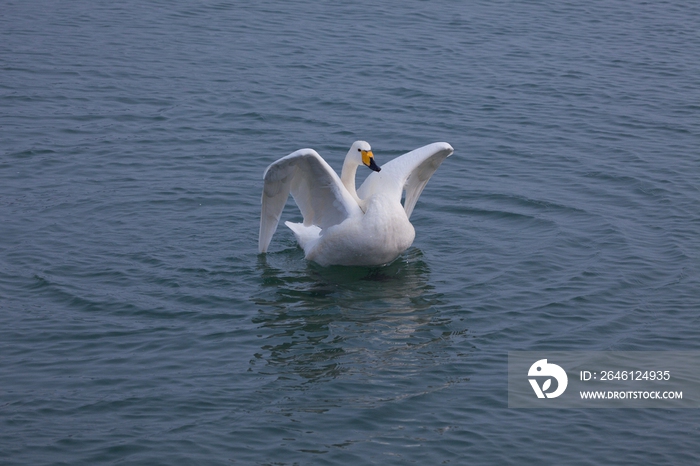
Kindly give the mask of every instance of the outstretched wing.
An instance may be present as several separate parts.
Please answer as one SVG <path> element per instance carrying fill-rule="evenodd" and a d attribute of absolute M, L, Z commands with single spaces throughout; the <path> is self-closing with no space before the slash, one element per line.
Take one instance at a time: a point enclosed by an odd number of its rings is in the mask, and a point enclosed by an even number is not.
<path fill-rule="evenodd" d="M 381 165 L 381 171 L 370 174 L 358 190 L 358 197 L 365 199 L 377 192 L 396 197 L 399 202 L 403 191 L 406 191 L 404 206 L 407 217 L 410 217 L 417 201 L 430 178 L 445 159 L 453 153 L 453 149 L 450 144 L 443 142 L 438 142 L 421 147 L 394 159 L 385 164 Z"/>
<path fill-rule="evenodd" d="M 301 149 L 271 164 L 266 170 L 263 177 L 264 181 L 259 238 L 259 252 L 266 252 L 272 237 L 277 228 L 281 215 L 289 194 L 291 193 L 302 213 L 305 225 L 315 225 L 323 229 L 341 222 L 350 216 L 361 211 L 357 203 L 348 192 L 335 172 L 320 156 L 317 152 L 311 149 Z"/>

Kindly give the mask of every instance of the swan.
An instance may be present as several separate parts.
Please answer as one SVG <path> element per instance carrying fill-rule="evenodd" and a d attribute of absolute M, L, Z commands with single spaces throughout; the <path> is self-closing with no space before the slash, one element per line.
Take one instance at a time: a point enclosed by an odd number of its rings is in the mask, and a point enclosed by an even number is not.
<path fill-rule="evenodd" d="M 303 215 L 303 223 L 284 222 L 293 232 L 307 259 L 322 265 L 375 266 L 387 264 L 395 259 L 413 243 L 415 231 L 409 220 L 418 199 L 430 178 L 444 160 L 454 152 L 452 146 L 444 142 L 433 143 L 409 152 L 390 161 L 380 168 L 376 162 L 370 145 L 364 141 L 355 141 L 345 157 L 340 177 L 316 151 L 308 148 L 296 151 L 274 162 L 265 169 L 259 237 L 259 253 L 266 253 L 290 192 Z M 373 171 L 359 188 L 355 188 L 356 171 L 361 164 Z M 404 189 L 406 193 L 403 207 L 401 201 Z"/>

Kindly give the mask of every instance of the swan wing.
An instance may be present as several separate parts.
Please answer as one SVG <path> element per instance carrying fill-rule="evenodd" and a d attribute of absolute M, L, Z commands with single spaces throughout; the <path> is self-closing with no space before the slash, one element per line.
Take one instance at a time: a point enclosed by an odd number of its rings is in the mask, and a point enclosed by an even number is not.
<path fill-rule="evenodd" d="M 438 142 L 421 147 L 396 158 L 381 166 L 381 171 L 370 174 L 358 190 L 358 197 L 365 199 L 379 192 L 394 197 L 400 202 L 402 192 L 406 190 L 406 196 L 404 202 L 404 209 L 409 219 L 417 201 L 430 178 L 445 159 L 453 153 L 453 149 L 450 144 L 443 142 Z"/>
<path fill-rule="evenodd" d="M 271 164 L 266 170 L 263 177 L 264 181 L 259 238 L 259 252 L 266 252 L 272 237 L 277 228 L 283 210 L 290 192 L 301 211 L 306 226 L 315 225 L 323 229 L 342 222 L 347 218 L 361 211 L 357 203 L 344 186 L 338 176 L 319 154 L 312 149 L 301 149 Z"/>

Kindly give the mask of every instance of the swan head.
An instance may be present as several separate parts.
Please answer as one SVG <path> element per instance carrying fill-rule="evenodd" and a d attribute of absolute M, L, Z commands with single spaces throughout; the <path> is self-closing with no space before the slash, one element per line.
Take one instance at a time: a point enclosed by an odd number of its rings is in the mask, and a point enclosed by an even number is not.
<path fill-rule="evenodd" d="M 351 158 L 358 165 L 364 165 L 374 171 L 378 172 L 382 169 L 376 164 L 370 145 L 364 141 L 357 141 L 352 144 L 350 151 L 348 153 L 347 158 Z"/>

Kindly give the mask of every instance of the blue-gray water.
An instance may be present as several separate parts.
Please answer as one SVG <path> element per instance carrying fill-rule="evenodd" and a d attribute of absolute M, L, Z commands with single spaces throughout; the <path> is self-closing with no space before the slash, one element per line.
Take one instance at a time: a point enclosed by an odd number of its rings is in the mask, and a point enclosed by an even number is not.
<path fill-rule="evenodd" d="M 700 9 L 695 2 L 586 1 L 516 2 L 283 2 L 172 1 L 2 1 L 0 13 L 0 464 L 185 464 L 423 464 L 699 464 L 700 427 L 698 410 L 517 410 L 507 408 L 507 352 L 517 350 L 700 350 Z M 433 141 L 448 141 L 455 149 L 427 186 L 413 215 L 417 241 L 398 261 L 382 269 L 324 268 L 306 262 L 286 227 L 279 228 L 267 257 L 256 254 L 262 174 L 267 164 L 297 149 L 313 146 L 337 169 L 353 140 L 370 141 L 379 163 Z M 300 218 L 290 199 L 284 219 Z"/>

